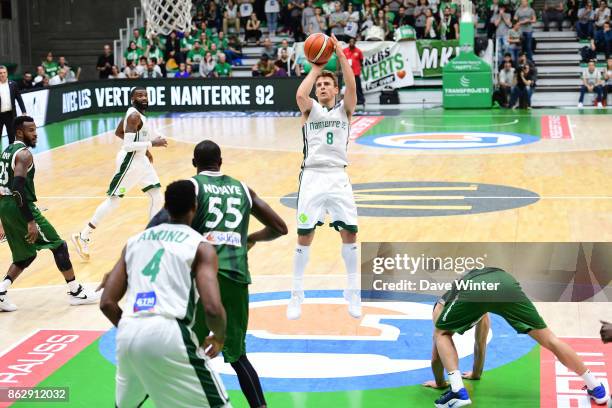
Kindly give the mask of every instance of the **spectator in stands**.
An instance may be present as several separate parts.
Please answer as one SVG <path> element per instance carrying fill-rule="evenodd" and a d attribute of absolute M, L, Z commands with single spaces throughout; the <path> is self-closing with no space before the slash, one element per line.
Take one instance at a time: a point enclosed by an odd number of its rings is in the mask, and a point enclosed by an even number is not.
<path fill-rule="evenodd" d="M 166 69 L 166 64 L 162 61 L 160 62 L 154 57 L 148 60 L 154 64 L 154 69 L 159 73 L 162 78 L 166 77 L 167 72 Z"/>
<path fill-rule="evenodd" d="M 419 4 L 415 8 L 414 16 L 415 18 L 415 28 L 414 26 L 416 32 L 417 38 L 421 39 L 424 38 L 426 19 L 427 19 L 425 11 L 429 8 L 428 5 L 428 0 L 419 0 Z"/>
<path fill-rule="evenodd" d="M 603 88 L 604 92 L 603 99 L 603 105 L 606 106 L 607 104 L 607 98 L 611 91 L 612 93 L 612 58 L 608 57 L 607 59 L 607 63 L 606 70 L 604 74 L 604 77 L 606 82 L 604 87 Z"/>
<path fill-rule="evenodd" d="M 430 40 L 439 38 L 438 36 L 439 28 L 432 11 L 430 8 L 425 9 L 426 22 L 424 34 L 424 38 Z"/>
<path fill-rule="evenodd" d="M 533 77 L 534 85 L 533 83 L 534 87 L 537 80 L 537 68 L 534 62 L 533 61 L 528 59 L 526 54 L 525 52 L 521 52 L 517 61 L 517 68 L 520 68 L 520 66 L 525 65 L 529 65 L 530 67 L 530 71 Z"/>
<path fill-rule="evenodd" d="M 508 31 L 507 38 L 507 47 L 508 51 L 512 54 L 512 59 L 515 64 L 518 60 L 519 53 L 521 52 L 522 44 L 522 36 L 520 32 L 520 22 L 516 21 L 513 27 Z"/>
<path fill-rule="evenodd" d="M 153 61 L 149 61 L 146 66 L 146 70 L 140 75 L 140 78 L 147 79 L 153 79 L 162 78 L 162 74 L 159 70 L 159 68 Z"/>
<path fill-rule="evenodd" d="M 142 36 L 138 28 L 134 28 L 133 31 L 132 36 L 132 40 L 136 45 L 137 48 L 143 53 L 145 52 L 148 42 L 146 38 Z"/>
<path fill-rule="evenodd" d="M 46 57 L 46 58 L 41 64 L 43 67 L 47 76 L 51 78 L 52 77 L 56 75 L 59 69 L 59 68 L 58 64 L 54 61 L 52 52 L 49 52 Z"/>
<path fill-rule="evenodd" d="M 199 27 L 202 21 L 205 21 L 205 17 L 204 12 L 201 8 L 196 11 L 196 15 L 193 17 L 192 22 L 193 26 L 198 27 Z"/>
<path fill-rule="evenodd" d="M 227 61 L 232 65 L 242 65 L 242 45 L 240 41 L 237 36 L 230 36 L 226 49 L 224 51 Z"/>
<path fill-rule="evenodd" d="M 37 74 L 34 79 L 34 84 L 35 86 L 41 83 L 43 79 L 47 76 L 43 66 L 37 66 L 36 74 Z"/>
<path fill-rule="evenodd" d="M 277 61 L 275 61 L 275 64 L 280 64 L 280 66 L 284 69 L 288 76 L 292 75 L 291 74 L 291 68 L 292 62 L 289 54 L 287 49 L 279 49 L 279 56 Z"/>
<path fill-rule="evenodd" d="M 153 44 L 149 44 L 146 51 L 145 55 L 150 62 L 151 58 L 156 60 L 156 63 L 163 64 L 164 60 L 164 54 L 162 50 L 157 46 Z"/>
<path fill-rule="evenodd" d="M 305 7 L 304 0 L 289 0 L 287 6 L 289 13 L 289 27 L 293 36 L 295 41 L 298 42 L 302 40 L 303 34 L 301 28 L 301 24 L 302 12 Z"/>
<path fill-rule="evenodd" d="M 253 77 L 264 77 L 269 75 L 274 69 L 274 64 L 270 60 L 268 54 L 264 53 L 261 57 L 259 61 L 252 67 L 252 73 Z"/>
<path fill-rule="evenodd" d="M 487 38 L 492 39 L 494 38 L 496 27 L 493 23 L 493 17 L 498 14 L 499 6 L 499 0 L 492 0 L 490 5 L 487 8 L 485 17 L 487 22 L 486 25 Z M 441 12 L 443 12 L 446 7 L 448 7 L 448 3 L 444 2 Z"/>
<path fill-rule="evenodd" d="M 505 52 L 509 45 L 508 43 L 508 34 L 512 25 L 511 18 L 510 14 L 506 12 L 506 7 L 504 4 L 500 4 L 498 8 L 496 13 L 492 16 L 491 21 L 492 24 L 495 28 L 495 38 L 497 42 L 498 50 L 498 55 L 501 57 Z"/>
<path fill-rule="evenodd" d="M 602 108 L 603 92 L 603 88 L 604 82 L 602 78 L 602 73 L 596 67 L 595 60 L 590 60 L 587 67 L 582 74 L 582 83 L 580 90 L 580 94 L 578 106 L 579 108 L 583 108 L 584 97 L 587 92 L 592 92 L 597 95 L 596 100 L 598 108 Z"/>
<path fill-rule="evenodd" d="M 240 33 L 240 20 L 238 14 L 238 5 L 232 0 L 228 0 L 224 8 L 223 27 L 223 32 L 229 32 L 228 30 L 230 26 L 234 27 L 235 33 Z"/>
<path fill-rule="evenodd" d="M 365 98 L 363 92 L 360 76 L 364 59 L 363 53 L 356 45 L 356 41 L 354 37 L 349 40 L 349 46 L 343 49 L 343 52 L 348 60 L 354 74 L 356 83 L 357 97 L 357 104 L 361 105 L 365 104 Z"/>
<path fill-rule="evenodd" d="M 138 65 L 136 65 L 135 69 L 139 77 L 141 77 L 143 73 L 147 70 L 147 59 L 145 56 L 141 56 L 138 60 Z"/>
<path fill-rule="evenodd" d="M 134 41 L 130 41 L 128 47 L 124 53 L 124 57 L 123 64 L 127 65 L 127 60 L 138 61 L 141 56 L 145 54 L 144 53 L 138 49 L 135 42 Z"/>
<path fill-rule="evenodd" d="M 127 79 L 134 79 L 139 78 L 139 75 L 136 70 L 136 67 L 133 60 L 128 60 L 125 68 L 124 69 L 124 73 Z"/>
<path fill-rule="evenodd" d="M 344 28 L 348 21 L 348 17 L 346 13 L 342 9 L 342 5 L 338 0 L 335 4 L 335 10 L 329 17 L 329 25 L 331 29 L 331 34 L 334 34 L 338 40 L 343 41 L 345 40 Z"/>
<path fill-rule="evenodd" d="M 56 75 L 49 79 L 49 85 L 51 86 L 60 85 L 66 83 L 66 69 L 58 69 Z"/>
<path fill-rule="evenodd" d="M 405 8 L 404 16 L 402 16 L 402 20 L 400 20 L 401 24 L 399 25 L 409 25 L 413 27 L 415 26 L 415 8 L 417 5 L 417 0 L 404 0 L 403 4 Z"/>
<path fill-rule="evenodd" d="M 215 29 L 220 32 L 222 27 L 222 22 L 220 10 L 217 8 L 217 4 L 212 0 L 208 5 L 208 9 L 206 14 L 206 18 L 207 26 Z"/>
<path fill-rule="evenodd" d="M 384 34 L 383 40 L 387 40 L 390 38 L 392 25 L 390 25 L 385 12 L 383 9 L 380 9 L 376 18 L 375 22 L 375 26 L 379 27 L 383 30 Z"/>
<path fill-rule="evenodd" d="M 258 47 L 260 45 L 260 41 L 262 34 L 260 27 L 261 24 L 257 17 L 256 13 L 252 13 L 249 19 L 246 24 L 245 35 L 245 42 L 249 43 L 249 40 L 254 39 Z"/>
<path fill-rule="evenodd" d="M 289 58 L 292 58 L 294 52 L 293 48 L 289 46 L 289 42 L 285 39 L 283 39 L 279 48 L 277 49 L 276 56 L 277 59 L 280 59 L 283 52 L 287 54 Z"/>
<path fill-rule="evenodd" d="M 193 43 L 195 39 L 193 38 L 192 37 L 190 32 L 184 34 L 182 38 L 179 39 L 179 44 L 181 56 L 181 61 L 186 61 L 186 57 L 188 53 L 193 47 Z"/>
<path fill-rule="evenodd" d="M 349 38 L 357 38 L 359 31 L 359 12 L 355 10 L 353 4 L 349 3 L 347 7 L 347 12 L 346 10 L 347 18 L 347 23 L 344 28 L 345 34 L 345 41 L 351 40 Z"/>
<path fill-rule="evenodd" d="M 596 33 L 596 47 L 597 51 L 604 53 L 606 61 L 612 53 L 612 31 L 610 22 L 604 22 L 603 28 L 600 32 Z"/>
<path fill-rule="evenodd" d="M 594 14 L 590 0 L 586 0 L 583 7 L 579 9 L 577 16 L 578 20 L 576 24 L 576 31 L 579 39 L 585 39 L 593 37 L 593 22 Z"/>
<path fill-rule="evenodd" d="M 220 53 L 219 58 L 213 70 L 213 76 L 217 78 L 222 77 L 232 77 L 232 67 L 226 60 L 226 55 Z"/>
<path fill-rule="evenodd" d="M 568 0 L 567 5 L 567 11 L 566 13 L 568 18 L 570 22 L 570 27 L 576 27 L 577 15 L 579 8 L 579 0 Z"/>
<path fill-rule="evenodd" d="M 216 62 L 211 53 L 212 52 L 206 52 L 204 59 L 201 63 L 199 67 L 199 70 L 200 76 L 204 78 L 213 76 L 213 72 L 216 65 Z"/>
<path fill-rule="evenodd" d="M 459 39 L 459 25 L 457 17 L 452 14 L 451 6 L 445 6 L 442 19 L 440 25 L 441 39 L 446 40 L 452 40 Z"/>
<path fill-rule="evenodd" d="M 279 0 L 266 0 L 265 3 L 264 8 L 266 16 L 266 20 L 268 29 L 268 36 L 276 36 L 277 26 L 278 19 L 280 11 L 280 5 Z"/>
<path fill-rule="evenodd" d="M 322 9 L 320 7 L 316 7 L 314 11 L 315 11 L 315 15 L 307 22 L 306 28 L 304 32 L 307 36 L 315 33 L 325 33 L 327 30 L 327 20 L 322 13 Z"/>
<path fill-rule="evenodd" d="M 68 64 L 67 66 L 66 60 L 64 56 L 60 56 L 58 59 L 58 65 L 60 69 L 65 69 L 66 71 L 66 82 L 74 82 L 78 81 L 79 77 L 80 77 L 81 69 L 82 68 L 78 67 L 76 73 Z"/>
<path fill-rule="evenodd" d="M 516 66 L 516 60 L 513 60 L 512 55 L 509 53 L 505 53 L 501 62 L 499 63 L 498 70 L 502 70 L 504 67 L 506 62 L 510 62 L 511 65 L 514 69 Z"/>
<path fill-rule="evenodd" d="M 562 27 L 564 18 L 564 0 L 545 0 L 544 7 L 542 14 L 542 18 L 544 26 L 544 31 L 549 31 L 550 22 L 557 22 L 558 26 L 558 31 L 562 31 Z"/>
<path fill-rule="evenodd" d="M 531 109 L 531 99 L 535 83 L 535 79 L 533 71 L 530 70 L 530 65 L 527 63 L 520 66 L 516 75 L 516 84 L 512 89 L 509 107 L 514 108 L 516 105 L 518 99 L 519 102 L 519 107 Z"/>
<path fill-rule="evenodd" d="M 598 9 L 595 12 L 594 21 L 595 19 L 595 32 L 603 31 L 603 26 L 606 22 L 610 22 L 610 17 L 611 13 L 605 0 L 600 0 Z"/>
<path fill-rule="evenodd" d="M 500 92 L 503 103 L 502 104 L 503 107 L 508 107 L 508 97 L 510 96 L 512 88 L 515 78 L 515 70 L 513 66 L 511 61 L 506 60 L 503 67 L 498 74 L 498 91 Z"/>
<path fill-rule="evenodd" d="M 165 50 L 164 61 L 168 61 L 172 59 L 178 64 L 182 61 L 180 53 L 180 42 L 177 37 L 177 33 L 173 30 L 168 36 L 166 40 L 165 46 Z"/>
<path fill-rule="evenodd" d="M 177 71 L 174 76 L 176 78 L 189 78 L 190 75 L 189 74 L 187 71 L 186 64 L 182 62 L 179 65 L 178 73 Z"/>
<path fill-rule="evenodd" d="M 98 71 L 100 79 L 106 79 L 111 73 L 111 69 L 113 64 L 114 58 L 111 49 L 110 45 L 106 44 L 103 48 L 103 54 L 99 56 L 96 66 L 96 70 Z"/>
<path fill-rule="evenodd" d="M 29 90 L 33 88 L 34 86 L 33 77 L 31 72 L 29 71 L 25 71 L 23 76 L 21 80 L 18 83 L 18 87 L 20 91 Z"/>
<path fill-rule="evenodd" d="M 532 26 L 536 21 L 536 14 L 533 8 L 529 6 L 528 0 L 521 0 L 520 7 L 516 10 L 514 18 L 520 25 L 521 39 L 523 50 L 526 53 L 529 60 L 533 60 L 532 39 L 533 30 Z M 522 73 L 522 72 L 519 73 L 519 77 Z"/>
<path fill-rule="evenodd" d="M 192 65 L 193 69 L 199 73 L 199 66 L 200 62 L 204 59 L 205 55 L 205 50 L 201 47 L 200 43 L 197 39 L 193 45 L 192 49 L 188 52 L 186 60 L 188 64 Z"/>
<path fill-rule="evenodd" d="M 269 56 L 273 56 L 277 54 L 277 52 L 276 48 L 271 41 L 269 37 L 265 37 L 263 41 L 262 48 L 263 46 L 263 53 Z"/>
<path fill-rule="evenodd" d="M 106 78 L 111 79 L 125 79 L 126 77 L 124 73 L 120 71 L 118 67 L 116 65 L 112 65 L 111 68 L 111 74 Z"/>
<path fill-rule="evenodd" d="M 241 22 L 241 26 L 245 28 L 248 21 L 253 13 L 253 6 L 252 4 L 253 0 L 239 0 L 240 5 L 239 6 L 239 13 Z"/>
<path fill-rule="evenodd" d="M 273 63 L 273 71 L 267 75 L 265 76 L 268 77 L 287 77 L 288 73 L 285 66 L 284 66 L 282 61 L 278 60 Z"/>

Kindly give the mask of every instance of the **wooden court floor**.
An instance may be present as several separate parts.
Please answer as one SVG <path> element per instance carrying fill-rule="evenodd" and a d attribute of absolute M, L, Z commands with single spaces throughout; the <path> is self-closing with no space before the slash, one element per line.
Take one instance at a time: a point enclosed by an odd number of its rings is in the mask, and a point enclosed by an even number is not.
<path fill-rule="evenodd" d="M 353 184 L 370 183 L 435 182 L 489 184 L 520 188 L 537 194 L 540 200 L 530 205 L 498 211 L 447 216 L 393 217 L 360 216 L 359 241 L 487 241 L 518 242 L 543 241 L 612 241 L 612 141 L 609 130 L 612 126 L 612 115 L 602 115 L 570 113 L 573 140 L 541 140 L 532 144 L 486 149 L 445 150 L 413 150 L 373 147 L 353 142 L 349 146 L 349 174 Z M 302 145 L 299 119 L 263 117 L 226 118 L 180 115 L 151 119 L 151 128 L 169 139 L 169 147 L 153 149 L 154 163 L 163 184 L 193 175 L 195 170 L 191 165 L 193 146 L 200 140 L 211 139 L 221 144 L 223 160 L 222 171 L 244 181 L 286 220 L 290 233 L 274 242 L 258 244 L 249 254 L 251 271 L 254 278 L 253 292 L 289 290 L 296 233 L 295 210 L 282 204 L 281 198 L 297 191 Z M 81 118 L 41 129 L 38 134 L 77 130 L 77 141 L 36 153 L 36 187 L 40 207 L 64 239 L 83 228 L 102 199 L 114 172 L 115 155 L 122 143 L 108 131 L 83 135 L 98 120 L 116 122 L 119 116 Z M 40 253 L 36 261 L 11 288 L 10 296 L 20 309 L 17 313 L 0 314 L 0 352 L 36 328 L 107 329 L 110 325 L 94 306 L 70 308 L 65 298 L 61 275 L 56 271 L 51 254 L 47 251 Z M 78 279 L 93 284 L 111 269 L 128 237 L 142 230 L 147 221 L 148 200 L 140 191 L 133 191 L 123 200 L 120 208 L 106 218 L 93 235 L 91 262 L 82 262 L 71 247 L 72 258 Z M 344 286 L 344 268 L 340 255 L 340 239 L 332 229 L 325 227 L 317 230 L 305 283 L 309 289 L 338 289 Z M 597 318 L 612 318 L 610 304 L 542 305 L 545 317 L 565 335 L 596 337 Z M 452 130 L 479 131 L 483 128 L 470 128 L 470 113 L 453 113 L 454 117 L 439 111 L 434 113 L 445 122 L 406 111 L 397 117 L 388 117 L 369 131 L 387 132 L 385 126 L 394 129 L 404 126 L 410 131 Z M 4 243 L 0 248 L 0 264 L 8 267 L 11 254 Z M 504 131 L 512 131 L 513 116 L 510 112 Z M 539 121 L 535 111 L 532 118 L 522 116 L 521 121 Z M 253 219 L 251 229 L 260 227 Z M 500 130 L 492 123 L 490 131 Z"/>

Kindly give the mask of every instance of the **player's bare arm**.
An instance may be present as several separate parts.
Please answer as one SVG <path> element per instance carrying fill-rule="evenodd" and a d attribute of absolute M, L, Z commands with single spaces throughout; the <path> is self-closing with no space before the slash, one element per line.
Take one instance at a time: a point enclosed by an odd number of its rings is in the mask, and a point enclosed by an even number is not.
<path fill-rule="evenodd" d="M 25 188 L 28 169 L 33 165 L 33 157 L 30 151 L 26 149 L 22 149 L 15 157 L 13 196 L 20 211 L 25 220 L 28 224 L 28 232 L 25 239 L 31 244 L 35 243 L 39 234 L 33 214 L 25 197 Z"/>
<path fill-rule="evenodd" d="M 357 103 L 357 92 L 355 76 L 346 56 L 343 51 L 342 47 L 336 38 L 332 33 L 332 37 L 334 41 L 336 54 L 341 67 L 345 88 L 344 99 L 344 105 L 347 115 L 350 120 L 355 110 Z"/>
<path fill-rule="evenodd" d="M 302 114 L 302 125 L 307 119 L 309 114 L 312 108 L 312 100 L 310 96 L 311 92 L 316 81 L 317 76 L 322 72 L 323 68 L 322 65 L 312 64 L 311 69 L 298 88 L 296 95 L 296 100 L 299 108 Z"/>
<path fill-rule="evenodd" d="M 117 327 L 122 315 L 122 310 L 118 303 L 125 294 L 127 289 L 127 273 L 125 259 L 126 248 L 124 247 L 120 257 L 113 269 L 108 276 L 101 299 L 100 304 L 100 308 L 103 313 L 111 322 L 115 326 Z"/>
<path fill-rule="evenodd" d="M 167 140 L 159 136 L 150 142 L 139 142 L 135 141 L 131 143 L 124 142 L 124 148 L 126 147 L 131 150 L 145 150 L 151 147 L 167 147 Z M 124 139 L 127 134 L 134 134 L 139 131 L 142 126 L 142 121 L 139 114 L 135 112 L 128 117 L 125 128 Z"/>
<path fill-rule="evenodd" d="M 288 229 L 286 224 L 282 218 L 263 200 L 252 190 L 249 187 L 249 191 L 253 202 L 251 212 L 255 218 L 261 222 L 264 226 L 264 228 L 249 235 L 247 240 L 249 249 L 257 242 L 270 241 L 288 233 Z"/>
<path fill-rule="evenodd" d="M 123 140 L 124 136 L 124 121 L 123 117 L 117 126 L 117 127 L 115 131 L 115 136 Z"/>
<path fill-rule="evenodd" d="M 490 317 L 486 313 L 476 326 L 475 331 L 474 356 L 473 370 L 462 374 L 464 379 L 478 380 L 481 378 L 483 371 L 485 362 L 487 343 L 487 337 L 490 327 Z"/>
<path fill-rule="evenodd" d="M 225 341 L 226 325 L 226 315 L 225 310 L 222 304 L 217 275 L 218 271 L 218 260 L 216 252 L 212 245 L 205 243 L 201 243 L 198 248 L 194 262 L 197 289 L 205 312 L 207 325 L 214 334 L 207 337 L 204 345 L 208 356 L 212 358 L 219 354 L 223 347 Z"/>

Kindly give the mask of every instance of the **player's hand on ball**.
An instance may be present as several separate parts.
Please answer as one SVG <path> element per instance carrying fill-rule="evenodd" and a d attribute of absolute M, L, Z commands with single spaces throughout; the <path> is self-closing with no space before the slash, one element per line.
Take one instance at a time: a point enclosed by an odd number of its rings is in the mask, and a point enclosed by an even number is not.
<path fill-rule="evenodd" d="M 152 146 L 155 147 L 167 147 L 167 143 L 168 144 L 166 139 L 162 137 L 156 137 L 152 142 Z"/>
<path fill-rule="evenodd" d="M 605 321 L 601 321 L 602 325 L 600 332 L 600 335 L 603 342 L 606 343 L 612 342 L 612 323 L 607 322 Z"/>
<path fill-rule="evenodd" d="M 214 334 L 205 338 L 204 347 L 206 355 L 211 358 L 214 358 L 222 351 L 224 342 L 219 340 Z"/>
<path fill-rule="evenodd" d="M 31 244 L 35 243 L 38 237 L 39 232 L 36 224 L 35 221 L 30 221 L 28 224 L 28 232 L 26 236 L 25 237 L 27 242 Z"/>
<path fill-rule="evenodd" d="M 469 371 L 467 372 L 462 373 L 462 378 L 470 380 L 479 380 L 480 378 L 481 377 L 473 373 L 473 371 Z"/>
<path fill-rule="evenodd" d="M 342 46 L 339 41 L 333 33 L 331 36 L 331 37 L 334 43 L 335 53 L 336 51 L 337 56 L 342 56 L 343 54 L 343 50 Z"/>
<path fill-rule="evenodd" d="M 435 380 L 431 380 L 423 383 L 422 386 L 435 389 L 440 389 L 447 388 L 449 385 L 450 384 L 446 381 L 445 381 L 441 384 L 437 384 Z"/>

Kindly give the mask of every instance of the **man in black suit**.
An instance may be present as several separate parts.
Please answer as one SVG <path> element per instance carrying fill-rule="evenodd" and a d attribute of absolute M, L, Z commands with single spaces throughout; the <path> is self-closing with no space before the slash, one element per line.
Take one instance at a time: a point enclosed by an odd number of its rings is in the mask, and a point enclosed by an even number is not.
<path fill-rule="evenodd" d="M 0 136 L 4 127 L 6 126 L 9 142 L 11 145 L 15 140 L 15 129 L 13 125 L 13 122 L 16 116 L 16 109 L 15 100 L 19 104 L 22 114 L 26 115 L 27 113 L 16 82 L 8 80 L 8 72 L 5 66 L 0 65 Z"/>

